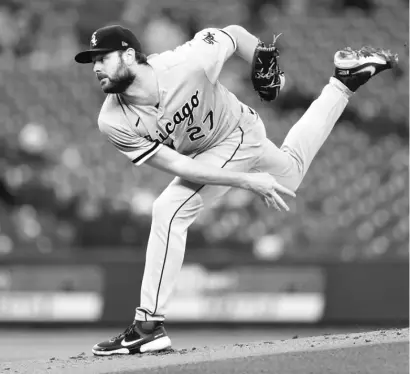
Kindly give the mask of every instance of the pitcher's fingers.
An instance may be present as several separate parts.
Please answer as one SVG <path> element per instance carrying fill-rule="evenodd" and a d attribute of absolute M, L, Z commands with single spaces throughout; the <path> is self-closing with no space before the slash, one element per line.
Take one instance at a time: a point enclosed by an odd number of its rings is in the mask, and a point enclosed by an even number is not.
<path fill-rule="evenodd" d="M 269 208 L 274 207 L 275 209 L 279 209 L 279 208 L 276 203 L 272 196 L 263 196 L 262 199 L 264 202 L 265 206 L 267 206 Z"/>
<path fill-rule="evenodd" d="M 275 192 L 273 192 L 272 195 L 275 200 L 275 201 L 278 205 L 282 207 L 287 211 L 289 211 L 290 210 L 288 206 L 282 198 Z"/>
<path fill-rule="evenodd" d="M 283 193 L 293 197 L 296 197 L 296 194 L 291 190 L 284 186 L 276 182 L 274 188 L 276 190 Z"/>
<path fill-rule="evenodd" d="M 281 208 L 280 207 L 275 200 L 274 196 L 272 195 L 268 197 L 267 198 L 268 202 L 269 200 L 270 205 L 268 206 L 273 207 L 278 211 L 281 211 Z"/>

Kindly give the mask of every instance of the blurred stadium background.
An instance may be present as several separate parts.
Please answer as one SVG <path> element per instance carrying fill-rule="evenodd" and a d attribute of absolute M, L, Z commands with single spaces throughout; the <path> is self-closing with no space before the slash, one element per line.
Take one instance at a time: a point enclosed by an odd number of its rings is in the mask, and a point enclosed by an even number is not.
<path fill-rule="evenodd" d="M 136 169 L 102 138 L 97 128 L 97 114 L 104 98 L 89 66 L 79 66 L 72 61 L 75 53 L 89 42 L 90 35 L 97 28 L 107 24 L 123 24 L 136 32 L 148 54 L 173 48 L 189 39 L 203 27 L 239 24 L 268 43 L 274 34 L 283 33 L 278 43 L 287 80 L 286 88 L 272 106 L 260 102 L 251 87 L 249 66 L 235 56 L 228 63 L 219 80 L 261 114 L 271 139 L 280 145 L 288 131 L 319 93 L 333 71 L 333 54 L 344 46 L 359 47 L 367 44 L 384 47 L 399 54 L 399 66 L 396 71 L 383 73 L 358 91 L 313 163 L 288 213 L 279 213 L 266 209 L 254 195 L 235 189 L 212 210 L 203 213 L 189 231 L 186 260 L 169 318 L 175 322 L 231 321 L 260 321 L 268 323 L 393 323 L 408 321 L 409 200 L 408 189 L 409 72 L 408 67 L 408 47 L 409 5 L 407 0 L 233 0 L 184 1 L 180 0 L 2 0 L 0 6 L 0 261 L 0 321 L 6 324 L 48 322 L 129 323 L 137 303 L 153 202 L 172 177 L 143 166 Z"/>

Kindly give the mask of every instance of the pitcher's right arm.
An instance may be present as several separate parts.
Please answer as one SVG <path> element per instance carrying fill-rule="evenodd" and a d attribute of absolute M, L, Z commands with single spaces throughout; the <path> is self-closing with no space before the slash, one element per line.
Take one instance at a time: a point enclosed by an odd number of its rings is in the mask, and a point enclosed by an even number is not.
<path fill-rule="evenodd" d="M 249 190 L 260 196 L 267 206 L 272 206 L 279 210 L 282 208 L 288 211 L 289 207 L 279 195 L 278 192 L 294 197 L 296 196 L 294 192 L 279 184 L 273 176 L 267 173 L 247 173 L 231 171 L 213 166 L 181 154 L 165 146 L 163 146 L 145 162 L 150 166 L 194 183 L 201 185 L 224 185 Z"/>

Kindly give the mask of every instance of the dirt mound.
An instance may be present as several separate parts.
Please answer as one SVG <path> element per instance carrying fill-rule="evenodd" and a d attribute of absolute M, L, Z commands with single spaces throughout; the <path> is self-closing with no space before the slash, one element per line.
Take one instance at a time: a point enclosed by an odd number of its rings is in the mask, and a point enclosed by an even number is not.
<path fill-rule="evenodd" d="M 255 373 L 266 372 L 286 374 L 292 374 L 312 372 L 341 373 L 368 373 L 393 374 L 408 373 L 409 369 L 408 351 L 409 347 L 409 329 L 401 329 L 381 330 L 372 332 L 319 336 L 299 339 L 296 335 L 293 339 L 244 344 L 237 344 L 214 347 L 206 347 L 167 351 L 155 354 L 126 356 L 94 357 L 83 352 L 69 358 L 14 362 L 0 364 L 0 373 L 85 373 L 120 373 L 127 374 L 164 372 L 171 373 L 199 373 L 203 374 L 216 372 L 231 373 Z"/>

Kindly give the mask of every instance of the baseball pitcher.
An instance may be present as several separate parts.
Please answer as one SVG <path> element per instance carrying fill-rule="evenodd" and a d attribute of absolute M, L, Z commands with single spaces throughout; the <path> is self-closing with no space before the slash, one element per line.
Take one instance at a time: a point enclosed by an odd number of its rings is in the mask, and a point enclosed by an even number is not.
<path fill-rule="evenodd" d="M 251 80 L 254 89 L 262 100 L 271 101 L 278 96 L 285 83 L 285 77 L 279 66 L 279 52 L 274 43 L 267 46 L 240 26 L 232 25 L 223 29 L 211 28 L 198 32 L 193 39 L 171 51 L 147 57 L 143 52 L 139 41 L 131 31 L 120 26 L 109 26 L 98 29 L 91 36 L 90 49 L 75 55 L 77 63 L 92 63 L 94 73 L 106 95 L 98 120 L 99 129 L 108 140 L 136 166 L 144 164 L 170 173 L 176 177 L 154 203 L 141 292 L 141 304 L 136 309 L 135 320 L 124 332 L 93 347 L 92 352 L 96 355 L 129 354 L 158 351 L 171 347 L 171 341 L 163 327 L 174 286 L 183 262 L 188 228 L 203 209 L 209 207 L 232 187 L 249 190 L 261 197 L 267 206 L 289 210 L 282 194 L 294 196 L 313 159 L 324 142 L 355 91 L 373 76 L 394 66 L 398 58 L 389 52 L 368 47 L 356 51 L 349 48 L 336 52 L 334 58 L 335 70 L 327 85 L 298 122 L 290 129 L 280 149 L 266 137 L 265 127 L 257 112 L 239 100 L 217 80 L 226 61 L 235 53 L 250 64 Z"/>

